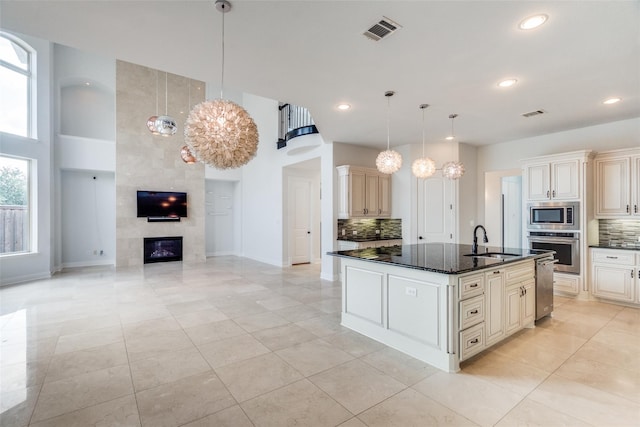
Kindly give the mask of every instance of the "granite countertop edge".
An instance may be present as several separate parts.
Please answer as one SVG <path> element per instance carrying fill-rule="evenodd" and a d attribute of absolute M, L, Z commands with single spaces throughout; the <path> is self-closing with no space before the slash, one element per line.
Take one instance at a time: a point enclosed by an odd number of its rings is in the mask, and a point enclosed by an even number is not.
<path fill-rule="evenodd" d="M 394 240 L 402 240 L 402 237 L 375 237 L 373 238 L 364 238 L 360 239 L 346 238 L 337 238 L 338 241 L 344 241 L 360 243 L 361 242 L 381 241 Z"/>
<path fill-rule="evenodd" d="M 601 245 L 589 245 L 590 248 L 606 249 L 619 250 L 625 250 L 640 251 L 640 246 L 621 246 Z"/>
<path fill-rule="evenodd" d="M 344 258 L 393 266 L 448 275 L 460 275 L 488 269 L 500 268 L 501 266 L 527 260 L 534 260 L 540 258 L 546 257 L 554 253 L 553 251 L 539 251 L 539 253 L 529 253 L 505 259 L 484 259 L 476 265 L 472 266 L 465 265 L 455 266 L 458 268 L 449 270 L 428 266 L 411 264 L 399 262 L 395 262 L 390 259 L 381 259 L 376 254 L 375 258 L 371 257 L 372 254 L 363 254 L 367 249 L 353 250 L 327 252 L 328 255 Z M 471 251 L 464 249 L 462 253 Z M 357 256 L 359 252 L 364 256 Z M 414 245 L 407 245 L 402 248 L 408 246 L 416 246 Z"/>

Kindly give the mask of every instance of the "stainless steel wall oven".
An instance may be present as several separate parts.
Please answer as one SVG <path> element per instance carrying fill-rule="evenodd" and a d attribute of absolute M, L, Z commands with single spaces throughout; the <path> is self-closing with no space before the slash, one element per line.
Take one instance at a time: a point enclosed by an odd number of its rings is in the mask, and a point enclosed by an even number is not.
<path fill-rule="evenodd" d="M 567 232 L 535 231 L 530 231 L 528 237 L 530 249 L 549 250 L 555 251 L 554 258 L 559 261 L 555 265 L 555 271 L 569 273 L 580 274 L 580 254 L 579 233 Z"/>

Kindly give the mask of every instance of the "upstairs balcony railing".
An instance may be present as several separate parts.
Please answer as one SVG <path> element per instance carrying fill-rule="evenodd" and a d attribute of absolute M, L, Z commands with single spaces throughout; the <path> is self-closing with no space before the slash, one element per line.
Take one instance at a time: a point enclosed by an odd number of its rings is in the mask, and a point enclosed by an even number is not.
<path fill-rule="evenodd" d="M 286 147 L 288 141 L 296 137 L 310 134 L 319 133 L 312 118 L 310 113 L 306 108 L 287 103 L 284 103 L 279 106 L 279 132 L 277 145 L 279 149 Z"/>

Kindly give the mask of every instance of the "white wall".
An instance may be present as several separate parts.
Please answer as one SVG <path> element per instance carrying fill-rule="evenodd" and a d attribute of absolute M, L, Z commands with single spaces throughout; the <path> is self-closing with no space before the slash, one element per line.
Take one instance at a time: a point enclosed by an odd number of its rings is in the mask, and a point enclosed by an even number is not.
<path fill-rule="evenodd" d="M 52 195 L 53 187 L 51 156 L 52 138 L 51 113 L 53 109 L 51 95 L 51 44 L 47 41 L 28 36 L 14 34 L 37 51 L 36 63 L 37 83 L 37 111 L 36 120 L 38 133 L 36 139 L 28 139 L 0 132 L 0 152 L 14 156 L 33 159 L 34 181 L 32 200 L 32 207 L 34 211 L 32 227 L 32 235 L 35 239 L 31 253 L 27 254 L 6 256 L 0 257 L 0 286 L 50 276 L 53 269 L 52 230 L 52 212 L 51 207 L 53 199 Z"/>
<path fill-rule="evenodd" d="M 91 265 L 115 264 L 115 176 L 113 172 L 84 171 L 62 170 L 61 175 L 61 213 L 62 267 L 79 267 Z"/>

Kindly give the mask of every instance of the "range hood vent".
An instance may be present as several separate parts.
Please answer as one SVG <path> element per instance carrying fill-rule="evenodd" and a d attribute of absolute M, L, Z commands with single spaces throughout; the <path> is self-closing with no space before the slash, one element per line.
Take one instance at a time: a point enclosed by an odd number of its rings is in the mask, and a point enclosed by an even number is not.
<path fill-rule="evenodd" d="M 544 114 L 547 112 L 539 108 L 539 110 L 537 110 L 525 113 L 522 114 L 523 117 L 527 118 Z"/>
<path fill-rule="evenodd" d="M 398 24 L 389 18 L 383 16 L 379 21 L 371 26 L 368 30 L 363 33 L 366 37 L 374 41 L 378 41 L 394 33 L 394 32 L 399 29 L 403 27 Z"/>

